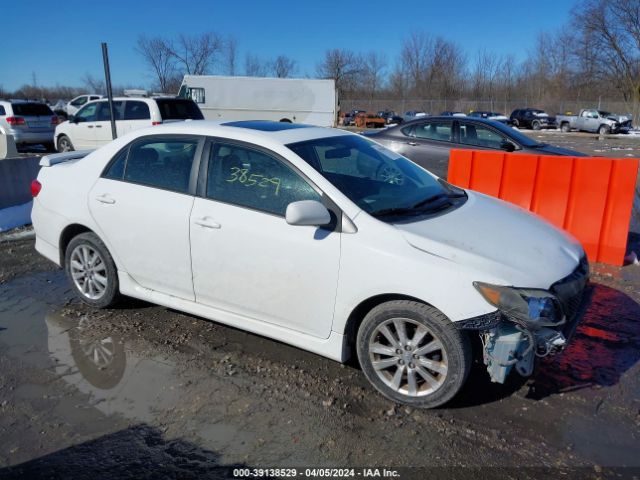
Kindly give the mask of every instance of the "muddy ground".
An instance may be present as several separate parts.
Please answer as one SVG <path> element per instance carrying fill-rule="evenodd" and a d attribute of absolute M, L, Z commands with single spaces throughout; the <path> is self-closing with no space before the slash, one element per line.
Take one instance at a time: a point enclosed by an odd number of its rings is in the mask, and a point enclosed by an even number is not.
<path fill-rule="evenodd" d="M 82 305 L 73 296 L 63 272 L 39 256 L 33 249 L 33 238 L 0 236 L 0 478 L 233 478 L 233 472 L 217 466 L 270 467 L 341 467 L 413 467 L 399 471 L 403 478 L 640 478 L 640 264 L 617 268 L 595 265 L 593 301 L 569 348 L 562 355 L 543 362 L 529 381 L 514 377 L 506 386 L 491 384 L 480 365 L 458 398 L 445 407 L 425 412 L 395 405 L 375 392 L 355 365 L 343 365 L 283 344 L 168 309 L 132 300 L 118 309 L 98 311 Z"/>

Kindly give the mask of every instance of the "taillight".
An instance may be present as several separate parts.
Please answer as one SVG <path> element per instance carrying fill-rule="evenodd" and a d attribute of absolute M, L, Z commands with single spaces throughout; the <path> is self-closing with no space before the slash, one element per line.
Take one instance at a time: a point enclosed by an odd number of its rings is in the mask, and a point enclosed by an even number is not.
<path fill-rule="evenodd" d="M 57 125 L 61 123 L 61 118 L 55 115 L 51 117 L 51 125 L 53 126 Z"/>
<path fill-rule="evenodd" d="M 20 117 L 6 117 L 5 121 L 6 120 L 8 124 L 13 126 L 20 125 L 25 125 L 26 123 L 24 118 Z"/>
<path fill-rule="evenodd" d="M 162 124 L 162 122 L 160 121 L 152 121 L 152 126 L 156 126 Z"/>
<path fill-rule="evenodd" d="M 31 183 L 31 194 L 35 199 L 40 192 L 42 188 L 42 184 L 37 180 L 33 180 Z"/>

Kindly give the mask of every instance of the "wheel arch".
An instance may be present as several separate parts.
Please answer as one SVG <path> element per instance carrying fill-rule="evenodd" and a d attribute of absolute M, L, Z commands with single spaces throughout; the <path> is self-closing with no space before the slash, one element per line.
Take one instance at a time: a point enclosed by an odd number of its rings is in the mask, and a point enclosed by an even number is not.
<path fill-rule="evenodd" d="M 63 229 L 60 235 L 59 242 L 60 261 L 60 265 L 64 265 L 66 250 L 69 243 L 73 238 L 80 234 L 88 232 L 93 233 L 99 237 L 100 237 L 96 232 L 89 228 L 84 225 L 78 223 L 74 223 L 67 226 Z"/>
<path fill-rule="evenodd" d="M 349 359 L 357 359 L 356 344 L 357 334 L 360 326 L 366 315 L 374 308 L 386 302 L 397 300 L 404 300 L 411 301 L 437 308 L 425 301 L 415 297 L 407 295 L 394 293 L 387 293 L 385 294 L 379 294 L 368 298 L 362 301 L 352 310 L 347 319 L 344 330 L 344 336 L 345 346 L 344 350 L 347 354 Z"/>

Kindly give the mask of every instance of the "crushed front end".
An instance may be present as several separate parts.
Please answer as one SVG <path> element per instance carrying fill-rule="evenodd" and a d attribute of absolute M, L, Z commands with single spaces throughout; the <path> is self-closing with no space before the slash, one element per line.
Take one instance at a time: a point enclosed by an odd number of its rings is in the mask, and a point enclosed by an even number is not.
<path fill-rule="evenodd" d="M 486 300 L 498 308 L 496 312 L 460 322 L 459 328 L 478 331 L 483 345 L 483 358 L 492 382 L 503 383 L 513 367 L 521 376 L 530 376 L 533 372 L 536 359 L 559 353 L 565 348 L 574 332 L 590 300 L 591 289 L 588 284 L 589 270 L 588 260 L 584 256 L 579 264 L 571 274 L 555 283 L 547 290 L 507 287 L 477 282 L 473 284 Z"/>

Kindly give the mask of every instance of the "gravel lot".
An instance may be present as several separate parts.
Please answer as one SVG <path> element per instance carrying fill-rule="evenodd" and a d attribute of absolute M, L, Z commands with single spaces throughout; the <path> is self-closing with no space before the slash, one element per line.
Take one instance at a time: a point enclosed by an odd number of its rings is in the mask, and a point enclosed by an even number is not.
<path fill-rule="evenodd" d="M 422 411 L 396 406 L 376 393 L 356 366 L 339 364 L 289 346 L 165 308 L 134 301 L 118 309 L 96 311 L 80 304 L 73 296 L 63 272 L 35 253 L 31 237 L 13 238 L 0 234 L 0 478 L 227 478 L 231 472 L 215 466 L 276 467 L 415 467 L 401 472 L 401 478 L 475 478 L 614 478 L 638 478 L 640 467 L 640 264 L 618 268 L 595 265 L 593 302 L 570 347 L 562 355 L 542 363 L 531 380 L 512 378 L 508 385 L 492 385 L 481 367 L 454 403 L 438 410 Z M 546 133 L 534 134 L 547 142 L 608 156 L 640 156 L 640 137 L 611 137 L 601 141 L 593 135 Z M 638 232 L 631 234 L 632 246 L 638 251 Z"/>

